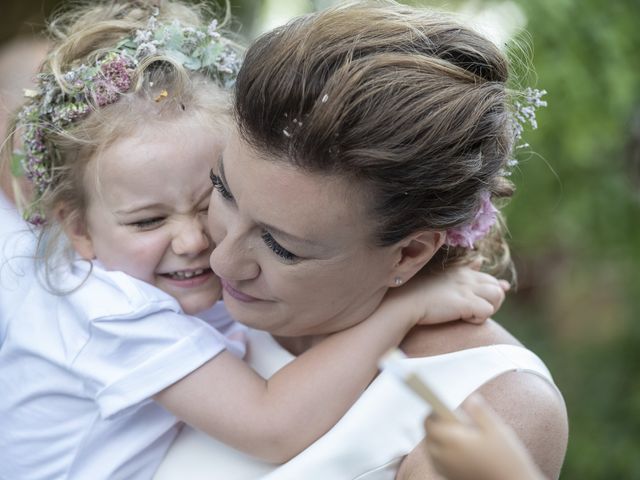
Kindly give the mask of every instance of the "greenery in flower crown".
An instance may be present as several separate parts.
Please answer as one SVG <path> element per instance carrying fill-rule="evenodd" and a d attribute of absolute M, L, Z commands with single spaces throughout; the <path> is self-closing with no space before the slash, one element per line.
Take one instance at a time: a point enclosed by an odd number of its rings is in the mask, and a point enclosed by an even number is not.
<path fill-rule="evenodd" d="M 57 153 L 47 141 L 47 132 L 62 130 L 77 119 L 87 116 L 93 108 L 112 104 L 132 87 L 134 71 L 145 60 L 158 54 L 168 57 L 186 69 L 203 73 L 227 88 L 233 84 L 240 66 L 240 60 L 231 45 L 223 39 L 218 31 L 218 24 L 215 20 L 206 28 L 183 26 L 176 20 L 169 24 L 160 23 L 154 14 L 149 20 L 146 29 L 136 31 L 135 36 L 123 39 L 113 50 L 98 58 L 94 65 L 82 65 L 64 73 L 64 88 L 50 72 L 37 75 L 37 90 L 25 90 L 25 95 L 29 100 L 19 113 L 17 125 L 22 130 L 23 152 L 18 151 L 13 154 L 12 170 L 14 174 L 22 174 L 34 184 L 36 205 L 25 213 L 25 219 L 37 225 L 44 222 L 43 213 L 38 209 L 37 200 L 53 184 L 53 170 L 57 162 Z"/>

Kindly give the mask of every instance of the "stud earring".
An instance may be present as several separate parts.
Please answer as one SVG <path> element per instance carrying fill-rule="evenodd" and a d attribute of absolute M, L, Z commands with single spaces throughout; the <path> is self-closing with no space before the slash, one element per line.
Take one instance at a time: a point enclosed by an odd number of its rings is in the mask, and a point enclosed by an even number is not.
<path fill-rule="evenodd" d="M 399 286 L 402 285 L 403 281 L 400 277 L 395 277 L 394 280 L 394 284 L 395 286 Z"/>

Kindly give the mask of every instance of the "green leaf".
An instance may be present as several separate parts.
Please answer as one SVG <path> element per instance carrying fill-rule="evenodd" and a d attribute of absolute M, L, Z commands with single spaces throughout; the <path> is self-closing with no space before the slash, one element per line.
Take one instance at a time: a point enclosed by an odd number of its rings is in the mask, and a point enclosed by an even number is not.
<path fill-rule="evenodd" d="M 166 27 L 164 32 L 164 36 L 165 46 L 168 50 L 181 50 L 182 48 L 185 37 L 184 37 L 181 26 L 172 24 Z"/>
<path fill-rule="evenodd" d="M 202 56 L 203 60 L 202 62 L 204 66 L 210 66 L 216 64 L 223 50 L 223 46 L 219 44 L 210 44 L 204 51 Z"/>
<path fill-rule="evenodd" d="M 134 50 L 138 49 L 136 44 L 132 39 L 128 38 L 127 38 L 119 42 L 116 46 L 116 50 L 119 50 L 126 47 L 126 48 Z"/>
<path fill-rule="evenodd" d="M 200 60 L 196 58 L 192 58 L 179 51 L 175 50 L 169 50 L 165 53 L 186 68 L 193 70 L 197 70 L 197 69 L 201 68 L 201 64 Z"/>
<path fill-rule="evenodd" d="M 11 170 L 11 174 L 15 177 L 20 177 L 24 175 L 23 161 L 26 157 L 24 153 L 18 152 L 14 152 L 12 155 L 10 168 Z"/>
<path fill-rule="evenodd" d="M 188 69 L 193 71 L 201 69 L 203 67 L 202 63 L 198 58 L 188 57 L 187 56 L 187 61 L 183 63 L 184 67 Z"/>

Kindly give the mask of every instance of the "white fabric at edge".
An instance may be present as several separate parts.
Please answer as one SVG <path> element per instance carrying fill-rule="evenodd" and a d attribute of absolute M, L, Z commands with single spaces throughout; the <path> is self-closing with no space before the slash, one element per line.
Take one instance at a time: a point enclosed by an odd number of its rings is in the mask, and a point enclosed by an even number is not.
<path fill-rule="evenodd" d="M 388 373 L 382 372 L 335 427 L 298 456 L 279 467 L 256 460 L 186 426 L 171 448 L 153 480 L 250 480 L 254 479 L 273 480 L 392 480 L 403 457 L 411 451 L 424 437 L 422 423 L 430 408 Z M 442 397 L 451 408 L 456 408 L 474 391 L 492 379 L 506 372 L 523 371 L 538 375 L 554 384 L 549 372 L 537 355 L 522 347 L 507 345 L 491 345 L 431 357 L 406 359 L 408 367 L 419 373 Z M 249 353 L 248 360 L 261 375 L 268 377 L 293 358 L 265 332 L 251 331 L 249 335 Z"/>

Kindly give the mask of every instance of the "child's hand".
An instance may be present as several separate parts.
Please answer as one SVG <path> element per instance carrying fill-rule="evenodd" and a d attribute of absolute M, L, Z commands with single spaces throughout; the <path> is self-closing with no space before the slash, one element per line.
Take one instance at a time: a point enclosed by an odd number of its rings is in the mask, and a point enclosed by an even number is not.
<path fill-rule="evenodd" d="M 444 273 L 424 275 L 413 279 L 405 286 L 395 289 L 393 294 L 395 300 L 412 302 L 418 325 L 430 325 L 460 320 L 478 324 L 482 323 L 498 311 L 505 298 L 505 293 L 510 287 L 509 283 L 479 271 L 480 263 L 476 262 L 468 266 L 451 267 Z"/>
<path fill-rule="evenodd" d="M 543 480 L 544 477 L 516 435 L 484 401 L 480 396 L 474 395 L 467 400 L 463 407 L 472 423 L 464 423 L 446 420 L 433 415 L 429 416 L 425 422 L 427 451 L 437 471 L 449 480 Z"/>

